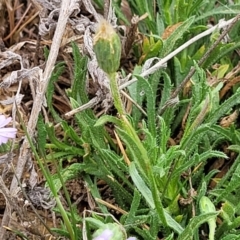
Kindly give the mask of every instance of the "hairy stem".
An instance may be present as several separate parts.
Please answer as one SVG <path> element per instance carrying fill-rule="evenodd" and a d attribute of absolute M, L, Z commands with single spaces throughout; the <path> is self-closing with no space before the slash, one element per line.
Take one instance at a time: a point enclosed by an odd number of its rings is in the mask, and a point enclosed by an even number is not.
<path fill-rule="evenodd" d="M 110 84 L 111 92 L 114 102 L 114 106 L 115 106 L 117 110 L 120 115 L 121 116 L 125 114 L 125 111 L 122 103 L 120 94 L 117 82 L 116 76 L 116 72 L 113 73 L 109 74 L 108 75 L 108 76 L 110 80 Z"/>

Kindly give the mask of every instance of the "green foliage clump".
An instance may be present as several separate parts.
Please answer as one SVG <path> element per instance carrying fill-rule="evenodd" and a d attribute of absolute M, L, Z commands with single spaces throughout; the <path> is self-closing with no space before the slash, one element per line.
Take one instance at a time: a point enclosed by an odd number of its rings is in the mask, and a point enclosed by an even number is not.
<path fill-rule="evenodd" d="M 218 123 L 223 117 L 238 109 L 240 102 L 240 92 L 237 85 L 229 97 L 219 98 L 225 82 L 220 80 L 235 68 L 236 60 L 233 52 L 239 45 L 239 37 L 235 28 L 230 33 L 234 37 L 230 43 L 221 42 L 210 54 L 200 67 L 198 62 L 217 39 L 220 33 L 217 29 L 212 35 L 196 42 L 168 61 L 168 66 L 158 70 L 144 78 L 142 74 L 147 60 L 156 57 L 164 58 L 196 34 L 207 29 L 205 23 L 210 15 L 217 21 L 223 16 L 234 16 L 240 8 L 238 4 L 227 6 L 225 1 L 220 1 L 220 6 L 215 6 L 215 1 L 186 1 L 136 0 L 128 1 L 132 12 L 140 16 L 148 12 L 148 17 L 140 22 L 139 29 L 144 36 L 142 45 L 136 47 L 139 66 L 135 66 L 133 73 L 137 81 L 127 87 L 128 92 L 135 104 L 130 114 L 125 113 L 123 104 L 116 105 L 121 100 L 118 95 L 113 95 L 115 106 L 119 114 L 115 116 L 105 114 L 98 119 L 91 108 L 74 115 L 74 125 L 62 120 L 51 107 L 50 111 L 55 121 L 59 122 L 64 133 L 63 139 L 59 140 L 52 125 L 39 122 L 39 151 L 44 153 L 46 162 L 54 161 L 59 172 L 49 178 L 50 186 L 54 189 L 57 200 L 57 192 L 64 186 L 66 181 L 81 177 L 96 202 L 100 215 L 92 212 L 90 217 L 79 217 L 73 207 L 64 216 L 66 227 L 54 231 L 73 239 L 90 239 L 94 231 L 106 224 L 116 224 L 124 228 L 128 235 L 132 234 L 141 239 L 155 239 L 160 237 L 167 239 L 199 239 L 200 229 L 207 222 L 209 239 L 235 239 L 239 233 L 240 219 L 239 189 L 240 185 L 239 148 L 240 138 L 238 126 L 233 123 L 224 128 Z M 86 91 L 87 57 L 81 55 L 77 46 L 73 42 L 74 74 L 73 83 L 68 93 L 72 108 L 76 109 L 89 101 Z M 209 184 L 217 170 L 207 172 L 208 162 L 217 159 L 228 159 L 230 155 L 220 149 L 222 143 L 227 143 L 228 150 L 235 154 L 234 162 L 224 177 L 217 180 L 215 189 L 208 189 Z M 113 219 L 97 185 L 98 180 L 102 180 L 111 190 L 121 215 L 117 220 Z M 63 64 L 57 66 L 48 90 L 47 101 L 51 105 L 53 83 L 62 72 Z M 173 99 L 172 92 L 179 87 L 192 68 L 196 71 L 189 80 L 187 85 L 183 86 L 177 97 Z M 114 124 L 115 141 L 105 126 Z M 167 26 L 179 25 L 165 37 L 161 37 L 167 30 Z M 117 66 L 107 75 L 112 79 L 116 79 Z M 222 64 L 217 70 L 212 67 L 215 63 Z M 77 224 L 82 224 L 83 232 L 76 228 Z M 97 57 L 100 63 L 104 63 L 101 54 Z M 118 2 L 114 1 L 117 11 L 120 15 Z M 221 218 L 222 224 L 216 224 L 216 218 Z M 100 8 L 104 1 L 95 1 Z M 69 160 L 66 167 L 62 164 L 64 160 Z M 63 212 L 60 201 L 58 207 Z M 101 53 L 101 48 L 94 49 Z M 46 144 L 46 134 L 49 140 Z"/>

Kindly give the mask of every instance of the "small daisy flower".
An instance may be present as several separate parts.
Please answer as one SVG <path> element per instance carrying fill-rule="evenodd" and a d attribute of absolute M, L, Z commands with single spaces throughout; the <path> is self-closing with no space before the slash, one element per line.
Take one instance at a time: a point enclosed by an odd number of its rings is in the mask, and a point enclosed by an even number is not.
<path fill-rule="evenodd" d="M 6 118 L 4 115 L 0 115 L 0 145 L 7 143 L 8 140 L 11 139 L 15 138 L 16 136 L 17 130 L 16 128 L 6 127 L 5 129 L 5 126 L 13 119 L 10 117 Z"/>

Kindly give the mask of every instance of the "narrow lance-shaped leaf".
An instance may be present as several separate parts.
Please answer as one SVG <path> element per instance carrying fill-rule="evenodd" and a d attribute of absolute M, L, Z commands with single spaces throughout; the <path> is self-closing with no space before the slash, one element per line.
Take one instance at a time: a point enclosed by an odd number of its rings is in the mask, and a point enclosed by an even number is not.
<path fill-rule="evenodd" d="M 216 210 L 214 205 L 208 197 L 204 196 L 200 199 L 199 204 L 199 205 L 201 213 L 208 213 L 215 212 Z M 212 217 L 207 220 L 209 228 L 209 240 L 214 240 L 215 231 L 216 227 L 216 216 Z"/>
<path fill-rule="evenodd" d="M 155 100 L 153 97 L 154 94 L 153 93 L 152 89 L 150 85 L 147 81 L 147 80 L 138 75 L 135 75 L 139 82 L 140 80 L 141 84 L 143 87 L 142 92 L 143 90 L 146 96 L 147 102 L 147 108 L 148 122 L 148 126 L 149 130 L 154 138 L 156 137 L 156 132 L 155 115 Z"/>
<path fill-rule="evenodd" d="M 194 16 L 189 18 L 184 22 L 168 37 L 166 41 L 164 41 L 163 48 L 161 52 L 161 56 L 165 56 L 171 52 L 174 47 L 175 43 L 180 39 L 187 30 L 189 30 L 189 28 L 193 23 L 195 18 Z"/>
<path fill-rule="evenodd" d="M 210 213 L 205 213 L 195 217 L 191 219 L 187 226 L 184 230 L 180 235 L 177 240 L 187 240 L 191 239 L 194 234 L 198 229 L 200 225 L 206 222 L 210 219 L 217 216 L 218 212 L 212 212 Z"/>
<path fill-rule="evenodd" d="M 59 122 L 63 121 L 62 120 L 57 113 L 53 107 L 52 100 L 54 92 L 54 84 L 58 79 L 59 77 L 63 72 L 65 68 L 65 67 L 63 62 L 59 62 L 55 67 L 54 71 L 51 76 L 49 82 L 46 93 L 47 104 L 52 115 L 55 120 L 55 121 Z"/>

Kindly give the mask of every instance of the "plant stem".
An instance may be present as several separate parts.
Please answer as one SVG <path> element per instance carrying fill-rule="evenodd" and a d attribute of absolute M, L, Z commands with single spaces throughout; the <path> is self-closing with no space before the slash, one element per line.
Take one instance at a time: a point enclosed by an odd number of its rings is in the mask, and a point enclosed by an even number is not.
<path fill-rule="evenodd" d="M 164 226 L 167 226 L 166 216 L 165 216 L 163 207 L 160 198 L 159 200 L 159 195 L 156 183 L 154 176 L 154 174 L 151 167 L 147 152 L 140 140 L 136 132 L 131 125 L 125 115 L 125 111 L 123 107 L 119 90 L 116 77 L 116 72 L 114 73 L 108 74 L 108 76 L 110 80 L 110 85 L 112 96 L 114 100 L 114 105 L 120 115 L 120 118 L 122 122 L 123 126 L 123 128 L 128 134 L 136 143 L 138 147 L 138 149 L 141 153 L 143 157 L 142 160 L 144 161 L 139 162 L 143 174 L 146 174 L 148 177 L 155 205 L 158 215 Z"/>
<path fill-rule="evenodd" d="M 116 72 L 109 74 L 108 75 L 110 82 L 110 87 L 112 95 L 114 101 L 114 105 L 120 115 L 121 116 L 125 114 L 125 111 L 122 103 L 120 94 L 117 82 L 116 76 Z"/>

